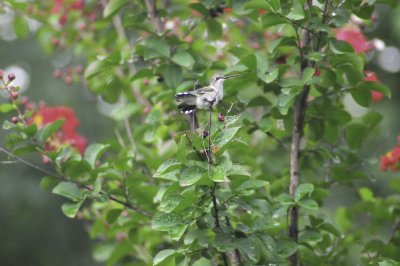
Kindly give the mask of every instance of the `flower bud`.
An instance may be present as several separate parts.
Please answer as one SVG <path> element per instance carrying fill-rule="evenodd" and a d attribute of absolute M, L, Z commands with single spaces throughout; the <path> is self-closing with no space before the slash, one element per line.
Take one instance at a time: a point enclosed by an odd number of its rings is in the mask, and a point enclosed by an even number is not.
<path fill-rule="evenodd" d="M 15 76 L 13 73 L 10 73 L 8 76 L 8 78 L 9 82 L 13 81 L 16 77 Z"/>
<path fill-rule="evenodd" d="M 13 124 L 17 124 L 19 121 L 18 117 L 14 116 L 11 118 L 11 121 Z"/>
<path fill-rule="evenodd" d="M 218 113 L 218 117 L 217 118 L 219 122 L 225 122 L 225 116 L 224 116 L 220 113 Z"/>

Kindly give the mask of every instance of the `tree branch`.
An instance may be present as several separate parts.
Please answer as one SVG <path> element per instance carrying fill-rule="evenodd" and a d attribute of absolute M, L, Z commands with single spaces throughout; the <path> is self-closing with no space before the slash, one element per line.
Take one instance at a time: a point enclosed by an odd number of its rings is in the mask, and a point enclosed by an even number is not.
<path fill-rule="evenodd" d="M 295 104 L 293 120 L 292 139 L 290 154 L 290 178 L 289 193 L 293 196 L 299 183 L 300 173 L 300 166 L 299 162 L 300 156 L 300 142 L 303 134 L 305 113 L 308 105 L 307 100 L 310 88 L 307 84 L 300 94 Z M 312 40 L 311 32 L 306 31 L 304 37 L 304 46 L 302 46 L 300 40 L 299 41 L 298 45 L 300 56 L 300 66 L 301 76 L 307 66 L 315 67 L 315 62 L 309 62 L 304 56 L 304 51 L 303 47 L 309 47 Z M 298 228 L 299 212 L 298 206 L 293 206 L 289 212 L 290 217 L 289 226 L 289 235 L 296 243 L 298 240 L 298 234 L 299 232 Z M 298 256 L 297 252 L 290 257 L 291 266 L 298 266 Z M 325 6 L 322 17 L 322 23 L 325 23 L 328 10 L 329 0 L 326 0 Z M 316 48 L 312 47 L 314 51 L 318 51 L 320 48 L 322 40 L 322 34 L 319 33 Z M 312 0 L 307 0 L 307 6 L 310 11 L 312 7 Z"/>

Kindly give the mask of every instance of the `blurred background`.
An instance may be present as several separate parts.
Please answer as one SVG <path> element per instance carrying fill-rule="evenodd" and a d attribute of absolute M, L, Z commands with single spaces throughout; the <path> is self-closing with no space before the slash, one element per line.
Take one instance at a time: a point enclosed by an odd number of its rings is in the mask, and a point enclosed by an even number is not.
<path fill-rule="evenodd" d="M 50 265 L 54 266 L 69 265 L 100 265 L 92 259 L 91 252 L 92 243 L 87 233 L 87 225 L 81 220 L 72 220 L 65 217 L 59 209 L 64 199 L 38 188 L 42 174 L 26 166 L 14 162 L 4 154 L 0 154 L 0 238 L 3 242 L 0 246 L 0 265 L 9 266 Z M 54 70 L 71 65 L 86 64 L 72 55 L 71 51 L 64 51 L 51 55 L 47 54 L 32 36 L 26 40 L 17 40 L 11 26 L 12 13 L 2 13 L 0 17 L 0 68 L 15 74 L 25 96 L 37 103 L 44 101 L 48 106 L 61 105 L 73 107 L 81 123 L 78 131 L 88 139 L 89 143 L 110 138 L 114 138 L 111 119 L 106 116 L 108 106 L 100 102 L 93 96 L 79 82 L 67 86 L 68 82 L 54 77 Z M 378 103 L 373 103 L 371 108 L 380 112 L 384 117 L 379 130 L 363 147 L 362 152 L 373 164 L 369 166 L 374 178 L 364 184 L 372 189 L 376 195 L 385 195 L 389 189 L 388 182 L 399 174 L 379 171 L 379 157 L 394 147 L 400 131 L 400 21 L 400 6 L 395 9 L 380 5 L 377 10 L 377 21 L 363 32 L 369 38 L 378 38 L 386 44 L 378 50 L 370 52 L 366 57 L 370 60 L 366 69 L 376 72 L 380 80 L 391 88 L 393 96 L 391 100 L 385 99 Z M 348 203 L 358 195 L 351 194 L 349 188 L 338 185 L 334 190 L 325 208 L 333 210 Z M 362 115 L 366 110 L 350 101 L 347 108 L 354 115 Z M 41 158 L 29 157 L 25 160 L 41 165 Z M 0 129 L 0 145 L 4 148 L 4 132 Z M 0 103 L 9 101 L 4 95 L 0 95 Z M 0 112 L 0 121 L 10 118 Z M 30 28 L 38 27 L 34 22 Z"/>

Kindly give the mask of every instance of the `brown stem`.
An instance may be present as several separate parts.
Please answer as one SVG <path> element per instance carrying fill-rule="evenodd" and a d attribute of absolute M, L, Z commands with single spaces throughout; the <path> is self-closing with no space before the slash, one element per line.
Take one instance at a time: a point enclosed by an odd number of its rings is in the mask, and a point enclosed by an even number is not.
<path fill-rule="evenodd" d="M 159 16 L 158 18 L 158 13 L 156 8 L 156 4 L 155 0 L 145 0 L 146 5 L 148 12 L 149 17 L 154 26 L 156 27 L 157 33 L 162 34 L 160 33 L 164 32 L 164 25 L 161 20 Z"/>
<path fill-rule="evenodd" d="M 299 183 L 300 173 L 300 166 L 299 162 L 300 156 L 300 143 L 303 132 L 305 113 L 308 105 L 307 100 L 310 88 L 309 85 L 305 85 L 295 104 L 293 120 L 292 139 L 290 154 L 290 178 L 289 193 L 293 196 Z M 289 236 L 297 243 L 299 230 L 298 231 L 299 214 L 299 210 L 298 206 L 294 206 L 289 211 Z M 312 40 L 310 32 L 305 32 L 304 41 L 304 46 L 302 46 L 299 38 L 298 43 L 298 47 L 300 55 L 300 67 L 301 75 L 307 66 L 315 67 L 315 62 L 309 62 L 304 56 L 304 51 L 303 47 L 309 47 Z M 290 258 L 291 266 L 296 266 L 299 264 L 298 259 L 298 254 L 296 251 Z M 323 12 L 322 21 L 324 24 L 325 22 L 328 10 L 329 1 L 327 1 Z M 322 34 L 319 34 L 317 44 L 315 48 L 315 52 L 320 49 Z M 308 9 L 311 10 L 312 6 L 312 0 L 307 0 Z"/>
<path fill-rule="evenodd" d="M 215 193 L 216 183 L 214 183 L 214 185 L 210 191 L 210 194 L 212 198 L 214 212 L 215 224 L 217 228 L 221 231 L 222 231 L 222 229 L 220 225 L 219 214 L 219 208 L 217 203 L 217 199 Z M 226 253 L 222 252 L 221 251 L 221 256 L 223 260 L 224 264 L 224 266 L 229 266 L 228 261 Z"/>

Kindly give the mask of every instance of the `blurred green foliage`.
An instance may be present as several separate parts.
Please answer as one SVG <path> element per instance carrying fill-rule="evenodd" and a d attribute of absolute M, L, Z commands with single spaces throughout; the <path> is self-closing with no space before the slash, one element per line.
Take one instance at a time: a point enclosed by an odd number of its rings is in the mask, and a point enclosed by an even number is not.
<path fill-rule="evenodd" d="M 385 101 L 377 104 L 371 103 L 371 90 L 380 91 L 389 97 L 391 92 L 384 84 L 363 82 L 364 70 L 375 70 L 383 82 L 392 88 L 392 102 L 397 103 L 399 98 L 397 76 L 384 74 L 373 54 L 356 54 L 351 46 L 334 38 L 334 28 L 345 27 L 353 13 L 361 17 L 368 36 L 382 38 L 388 45 L 396 41 L 383 34 L 391 16 L 382 16 L 377 28 L 372 16 L 375 2 L 393 4 L 392 1 L 317 1 L 311 9 L 304 1 L 206 1 L 202 2 L 164 1 L 157 10 L 148 3 L 110 0 L 103 6 L 95 1 L 71 1 L 33 2 L 28 5 L 6 0 L 6 5 L 18 11 L 12 21 L 16 36 L 27 39 L 31 33 L 24 12 L 43 23 L 32 41 L 19 41 L 2 56 L 4 67 L 22 58 L 32 80 L 26 95 L 37 101 L 45 99 L 48 104 L 73 106 L 81 120 L 81 131 L 92 143 L 82 156 L 69 147 L 50 151 L 43 145 L 59 128 L 58 121 L 43 128 L 27 128 L 24 115 L 16 125 L 6 121 L 4 128 L 13 132 L 2 136 L 11 151 L 22 155 L 23 148 L 32 146 L 53 163 L 56 174 L 43 178 L 40 186 L 66 198 L 61 209 L 67 217 L 84 219 L 88 224 L 89 237 L 100 241 L 93 248 L 94 260 L 112 265 L 205 265 L 242 262 L 236 265 L 294 264 L 294 253 L 304 265 L 398 265 L 399 234 L 396 230 L 400 208 L 398 176 L 387 183 L 385 175 L 378 171 L 378 158 L 394 145 L 400 124 L 393 118 L 399 106 Z M 214 112 L 212 120 L 208 120 L 208 112 L 199 112 L 200 132 L 188 132 L 185 117 L 178 114 L 172 97 L 175 93 L 193 89 L 196 83 L 206 84 L 209 76 L 214 72 L 240 73 L 242 77 L 226 81 L 224 103 L 218 109 L 226 118 L 221 123 Z M 305 116 L 300 162 L 300 183 L 288 194 L 291 175 L 288 148 L 291 144 L 297 103 L 309 88 L 310 96 Z M 47 260 L 59 265 L 68 257 L 65 265 L 91 263 L 65 247 L 68 242 L 64 238 L 52 240 L 64 253 L 42 259 L 44 252 L 32 250 L 31 264 L 47 265 Z M 286 235 L 293 222 L 286 217 L 296 209 L 300 210 L 300 234 Z M 7 199 L 23 205 L 23 186 L 16 182 Z M 65 68 L 64 81 L 68 86 L 52 79 L 53 72 L 47 60 L 56 68 Z M 2 168 L 2 182 L 13 184 L 5 175 L 20 175 L 12 164 Z M 11 245 L 4 250 L 11 264 L 21 251 Z M 86 66 L 83 74 L 68 72 L 67 67 L 82 63 Z M 361 117 L 346 100 L 350 98 L 363 108 Z M 37 40 L 49 55 L 38 53 Z M 14 220 L 22 219 L 28 211 L 24 209 Z M 387 7 L 377 4 L 377 11 L 387 12 Z M 95 104 L 109 117 L 97 114 Z M 209 130 L 210 137 L 203 138 L 202 129 Z M 33 182 L 35 173 L 22 178 Z M 3 209 L 17 209 L 8 203 Z M 19 99 L 13 102 L 15 109 L 20 104 Z M 52 217 L 42 217 L 52 224 Z M 35 232 L 43 232 L 44 228 L 35 228 Z M 43 197 L 32 191 L 32 197 Z M 54 235 L 61 231 L 56 225 Z M 212 122 L 212 130 L 206 127 Z"/>

